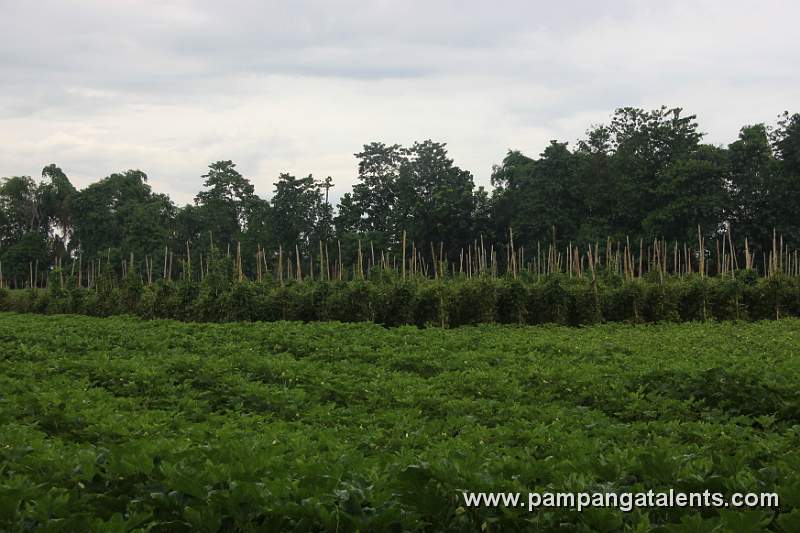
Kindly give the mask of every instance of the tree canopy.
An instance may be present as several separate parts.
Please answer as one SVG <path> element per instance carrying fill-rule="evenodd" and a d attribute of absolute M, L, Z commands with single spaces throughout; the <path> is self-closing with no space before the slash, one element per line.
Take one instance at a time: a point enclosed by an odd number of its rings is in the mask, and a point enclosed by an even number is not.
<path fill-rule="evenodd" d="M 135 169 L 114 173 L 79 190 L 56 164 L 45 166 L 39 180 L 24 175 L 0 178 L 0 260 L 6 276 L 26 277 L 31 264 L 52 265 L 59 258 L 148 256 L 161 261 L 166 250 L 191 250 L 202 255 L 239 244 L 249 252 L 299 249 L 312 252 L 337 239 L 349 255 L 359 240 L 394 250 L 404 237 L 423 251 L 435 249 L 453 258 L 478 238 L 504 243 L 512 227 L 516 244 L 535 247 L 540 240 L 581 243 L 630 238 L 687 241 L 697 237 L 698 226 L 707 238 L 730 230 L 736 243 L 748 238 L 752 249 L 769 246 L 775 231 L 790 245 L 800 245 L 800 114 L 782 113 L 773 127 L 762 123 L 744 126 L 728 146 L 705 144 L 695 115 L 685 114 L 681 108 L 642 109 L 627 107 L 616 110 L 607 124 L 594 125 L 574 145 L 553 139 L 538 156 L 511 149 L 491 173 L 491 191 L 476 186 L 472 173 L 455 165 L 444 143 L 424 139 L 409 146 L 371 142 L 356 153 L 357 183 L 334 204 L 331 199 L 332 179 L 280 173 L 269 199 L 258 196 L 253 185 L 230 160 L 212 162 L 201 177 L 202 187 L 191 204 L 177 207 L 167 195 L 153 191 L 144 172 Z"/>

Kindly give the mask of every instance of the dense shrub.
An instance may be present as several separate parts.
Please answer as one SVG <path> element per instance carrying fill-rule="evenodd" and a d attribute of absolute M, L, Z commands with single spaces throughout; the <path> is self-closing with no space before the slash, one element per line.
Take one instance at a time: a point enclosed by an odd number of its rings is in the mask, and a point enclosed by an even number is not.
<path fill-rule="evenodd" d="M 529 296 L 528 285 L 520 280 L 514 279 L 512 280 L 506 280 L 502 283 L 498 284 L 496 291 L 496 316 L 498 321 L 502 323 L 511 323 L 526 324 L 528 317 L 527 303 Z"/>
<path fill-rule="evenodd" d="M 605 322 L 627 322 L 631 323 L 718 320 L 758 320 L 800 315 L 800 279 L 782 276 L 758 278 L 745 271 L 735 277 L 702 277 L 696 274 L 691 276 L 625 280 L 614 276 L 599 276 L 595 284 L 589 279 L 556 274 L 537 278 L 485 277 L 438 280 L 419 278 L 398 279 L 394 276 L 375 276 L 373 280 L 337 281 L 231 281 L 228 264 L 220 260 L 218 270 L 212 270 L 200 283 L 181 280 L 173 282 L 160 280 L 150 285 L 143 284 L 137 275 L 129 275 L 117 286 L 101 276 L 94 288 L 77 287 L 74 281 L 54 273 L 47 290 L 1 290 L 0 310 L 53 314 L 72 313 L 105 316 L 130 313 L 145 318 L 171 318 L 187 321 L 217 322 L 222 321 L 335 320 L 349 322 L 370 321 L 389 326 L 405 325 L 454 327 L 482 323 L 538 324 L 551 323 L 576 326 Z"/>
<path fill-rule="evenodd" d="M 447 284 L 450 293 L 446 310 L 449 325 L 454 326 L 494 322 L 497 297 L 496 288 L 499 284 L 486 278 L 475 278 Z"/>
<path fill-rule="evenodd" d="M 417 288 L 413 281 L 398 281 L 393 283 L 381 283 L 378 287 L 378 292 L 381 296 L 380 300 L 380 304 L 376 310 L 376 321 L 387 326 L 395 326 L 405 324 L 411 324 L 415 323 L 415 317 L 417 294 Z"/>
<path fill-rule="evenodd" d="M 566 324 L 570 305 L 569 294 L 564 289 L 560 279 L 561 275 L 554 275 L 546 278 L 544 282 L 533 284 L 528 294 L 527 313 L 530 324 L 554 323 Z"/>

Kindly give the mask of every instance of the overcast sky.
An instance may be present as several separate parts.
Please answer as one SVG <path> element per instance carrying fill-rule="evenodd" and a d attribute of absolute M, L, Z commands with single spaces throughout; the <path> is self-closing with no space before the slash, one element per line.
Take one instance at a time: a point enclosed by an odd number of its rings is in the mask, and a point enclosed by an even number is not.
<path fill-rule="evenodd" d="M 43 165 L 57 163 L 79 188 L 114 172 L 136 167 L 148 173 L 153 188 L 185 203 L 199 190 L 207 163 L 231 158 L 261 196 L 269 196 L 279 172 L 333 177 L 337 196 L 349 189 L 356 177 L 355 153 L 368 141 L 408 144 L 429 138 L 447 143 L 456 164 L 473 172 L 478 184 L 488 184 L 491 168 L 512 148 L 536 156 L 551 139 L 576 141 L 592 123 L 605 122 L 617 106 L 679 106 L 696 115 L 709 143 L 729 143 L 744 123 L 773 122 L 782 110 L 800 111 L 800 2 L 630 1 L 378 1 L 92 1 L 0 0 L 0 175 L 40 175 Z"/>

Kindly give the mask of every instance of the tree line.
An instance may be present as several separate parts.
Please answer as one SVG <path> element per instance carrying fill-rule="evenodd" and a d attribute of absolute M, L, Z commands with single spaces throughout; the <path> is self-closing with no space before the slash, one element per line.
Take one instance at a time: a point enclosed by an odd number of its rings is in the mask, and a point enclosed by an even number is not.
<path fill-rule="evenodd" d="M 269 199 L 258 196 L 251 182 L 229 161 L 213 162 L 203 176 L 202 189 L 191 204 L 178 206 L 166 195 L 153 191 L 144 172 L 137 170 L 114 173 L 78 191 L 58 165 L 46 165 L 39 180 L 26 176 L 5 177 L 0 182 L 0 263 L 7 285 L 24 286 L 36 264 L 44 280 L 47 270 L 66 261 L 103 259 L 121 274 L 129 257 L 160 265 L 171 254 L 181 254 L 201 268 L 203 257 L 234 248 L 242 260 L 241 269 L 252 276 L 263 267 L 259 258 L 295 255 L 300 269 L 311 269 L 314 253 L 333 242 L 344 266 L 355 259 L 361 246 L 397 253 L 405 240 L 422 254 L 455 261 L 480 239 L 503 248 L 513 227 L 514 246 L 536 249 L 539 243 L 604 243 L 613 240 L 685 242 L 700 238 L 712 240 L 724 234 L 733 245 L 742 247 L 746 237 L 753 252 L 770 247 L 777 232 L 788 247 L 797 247 L 800 235 L 800 114 L 782 113 L 775 126 L 759 124 L 742 127 L 737 138 L 726 146 L 705 143 L 695 115 L 685 115 L 681 108 L 646 110 L 628 107 L 616 110 L 607 124 L 592 126 L 575 146 L 554 140 L 536 158 L 513 150 L 491 171 L 492 190 L 477 186 L 471 173 L 455 165 L 444 143 L 427 140 L 408 146 L 372 142 L 355 155 L 358 165 L 357 183 L 334 206 L 330 197 L 333 180 L 280 174 Z"/>

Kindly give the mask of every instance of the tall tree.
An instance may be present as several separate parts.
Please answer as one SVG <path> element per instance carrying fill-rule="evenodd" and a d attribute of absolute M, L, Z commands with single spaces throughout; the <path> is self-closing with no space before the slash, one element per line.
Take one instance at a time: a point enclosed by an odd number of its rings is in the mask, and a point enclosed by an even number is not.
<path fill-rule="evenodd" d="M 3 179 L 0 183 L 0 209 L 4 214 L 4 225 L 1 239 L 8 241 L 14 241 L 20 239 L 25 233 L 43 230 L 43 220 L 41 214 L 41 200 L 38 187 L 35 181 L 28 176 L 17 176 Z"/>
<path fill-rule="evenodd" d="M 784 112 L 779 118 L 777 127 L 772 133 L 771 139 L 776 158 L 780 161 L 782 171 L 787 175 L 800 176 L 800 113 L 789 114 L 788 112 Z"/>
<path fill-rule="evenodd" d="M 786 111 L 779 119 L 777 127 L 772 133 L 771 139 L 776 165 L 774 192 L 769 208 L 773 212 L 776 219 L 776 230 L 780 231 L 787 243 L 792 246 L 800 246 L 800 219 L 797 215 L 800 210 L 800 114 L 796 113 L 791 115 Z"/>
<path fill-rule="evenodd" d="M 632 236 L 641 236 L 645 234 L 642 223 L 657 202 L 665 171 L 671 163 L 687 156 L 696 149 L 703 135 L 698 130 L 695 115 L 682 116 L 682 109 L 662 107 L 651 111 L 628 107 L 616 111 L 608 128 L 609 136 L 608 141 L 611 154 L 611 185 L 616 195 L 617 201 L 613 209 L 612 227 Z"/>
<path fill-rule="evenodd" d="M 475 212 L 474 181 L 471 173 L 455 166 L 447 153 L 446 144 L 427 140 L 422 142 L 416 142 L 408 151 L 408 161 L 402 167 L 398 181 L 397 226 L 408 228 L 411 237 L 425 249 L 431 244 L 435 246 L 443 242 L 452 258 L 473 239 L 473 228 L 472 217 Z"/>
<path fill-rule="evenodd" d="M 45 220 L 45 224 L 49 231 L 53 249 L 61 254 L 67 250 L 72 232 L 73 203 L 77 195 L 77 191 L 63 171 L 54 164 L 50 164 L 42 170 L 43 181 L 40 186 L 40 193 L 41 213 Z"/>
<path fill-rule="evenodd" d="M 690 155 L 672 162 L 663 172 L 658 187 L 653 191 L 657 199 L 642 224 L 645 235 L 686 242 L 691 242 L 697 237 L 698 226 L 706 237 L 718 236 L 725 228 L 725 218 L 730 206 L 729 195 L 726 189 L 727 165 L 726 150 L 717 147 L 705 145 L 699 147 Z"/>
<path fill-rule="evenodd" d="M 559 238 L 563 240 L 575 240 L 583 211 L 577 184 L 578 158 L 568 149 L 567 143 L 552 142 L 541 154 L 539 160 L 532 160 L 517 152 L 509 152 L 502 166 L 495 169 L 493 180 L 497 187 L 495 198 L 496 219 L 500 224 L 496 229 L 498 237 L 506 235 L 510 227 L 515 232 L 516 245 L 535 246 L 537 240 L 548 240 L 552 234 L 552 227 L 556 228 Z"/>
<path fill-rule="evenodd" d="M 91 257 L 108 250 L 124 258 L 131 252 L 141 258 L 148 254 L 153 254 L 162 248 L 172 235 L 172 224 L 175 214 L 175 207 L 167 195 L 154 193 L 148 183 L 146 174 L 138 170 L 129 170 L 123 173 L 115 173 L 81 190 L 75 198 L 73 212 L 74 230 L 72 247 Z"/>
<path fill-rule="evenodd" d="M 398 182 L 401 167 L 408 162 L 407 153 L 399 144 L 389 145 L 374 142 L 364 146 L 363 151 L 354 155 L 358 160 L 358 182 L 353 188 L 352 197 L 360 212 L 360 216 L 353 230 L 364 233 L 374 232 L 381 233 L 390 237 L 396 233 L 394 210 L 398 199 Z"/>
<path fill-rule="evenodd" d="M 300 179 L 288 173 L 282 173 L 276 182 L 272 201 L 272 226 L 277 242 L 287 249 L 292 248 L 296 245 L 304 249 L 313 248 L 314 242 L 320 236 L 329 234 L 330 230 L 321 227 L 324 202 L 320 184 L 315 181 L 312 175 Z"/>
<path fill-rule="evenodd" d="M 576 191 L 579 196 L 582 211 L 578 232 L 574 240 L 581 242 L 601 242 L 610 236 L 623 237 L 622 232 L 618 232 L 614 226 L 613 221 L 619 200 L 611 173 L 612 158 L 611 153 L 611 132 L 607 126 L 599 125 L 588 129 L 586 138 L 579 141 L 575 154 L 578 166 Z"/>
<path fill-rule="evenodd" d="M 212 232 L 215 242 L 224 247 L 232 244 L 239 239 L 247 224 L 247 214 L 252 202 L 256 199 L 253 185 L 235 169 L 236 165 L 229 160 L 215 162 L 209 165 L 208 173 L 203 175 L 205 190 L 198 193 L 195 199 L 195 203 L 200 209 L 200 214 L 204 222 L 206 229 Z"/>
<path fill-rule="evenodd" d="M 765 124 L 742 127 L 737 140 L 729 145 L 729 179 L 732 204 L 729 218 L 732 223 L 736 235 L 743 240 L 747 236 L 753 245 L 765 246 L 772 241 L 772 231 L 776 221 L 769 208 L 771 203 L 770 197 L 774 197 L 773 183 L 775 164 Z"/>
<path fill-rule="evenodd" d="M 9 177 L 0 181 L 0 260 L 3 264 L 4 276 L 18 286 L 29 283 L 33 265 L 40 265 L 43 273 L 50 261 L 50 250 L 48 246 L 48 233 L 47 218 L 42 213 L 42 191 L 38 184 L 28 176 Z"/>

